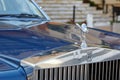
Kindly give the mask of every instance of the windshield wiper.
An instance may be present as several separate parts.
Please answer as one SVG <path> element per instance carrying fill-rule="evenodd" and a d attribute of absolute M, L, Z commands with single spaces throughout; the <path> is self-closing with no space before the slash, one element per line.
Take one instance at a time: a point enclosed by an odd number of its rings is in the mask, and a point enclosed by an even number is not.
<path fill-rule="evenodd" d="M 10 17 L 15 17 L 15 15 L 13 14 L 0 14 L 0 17 L 7 17 L 5 16 Z"/>
<path fill-rule="evenodd" d="M 15 15 L 19 17 L 20 17 L 33 18 L 40 18 L 40 16 L 35 14 L 22 13 L 20 14 Z"/>
<path fill-rule="evenodd" d="M 25 18 L 40 18 L 40 16 L 35 14 L 22 13 L 20 14 L 0 14 L 0 17 L 12 17 Z"/>

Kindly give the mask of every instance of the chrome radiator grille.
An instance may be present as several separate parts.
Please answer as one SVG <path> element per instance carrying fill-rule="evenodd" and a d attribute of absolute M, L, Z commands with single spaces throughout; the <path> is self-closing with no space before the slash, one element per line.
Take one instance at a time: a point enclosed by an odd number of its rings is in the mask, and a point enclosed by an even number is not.
<path fill-rule="evenodd" d="M 56 68 L 42 69 L 38 70 L 38 80 L 120 80 L 120 60 L 115 60 L 113 61 L 109 61 L 96 63 L 86 64 L 81 65 L 73 66 L 62 67 Z"/>

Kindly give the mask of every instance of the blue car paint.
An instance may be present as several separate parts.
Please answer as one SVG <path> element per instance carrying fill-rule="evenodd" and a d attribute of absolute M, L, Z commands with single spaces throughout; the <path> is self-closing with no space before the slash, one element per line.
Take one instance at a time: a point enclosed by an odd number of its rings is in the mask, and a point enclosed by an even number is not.
<path fill-rule="evenodd" d="M 72 44 L 71 43 L 57 38 L 52 37 L 42 34 L 42 33 L 38 35 L 31 31 L 22 29 L 29 26 L 30 27 L 35 27 L 34 25 L 38 24 L 41 25 L 41 23 L 45 21 L 47 22 L 49 20 L 46 14 L 38 7 L 46 17 L 46 19 L 45 20 L 37 18 L 25 18 L 7 17 L 1 17 L 0 20 L 0 80 L 27 80 L 27 75 L 32 72 L 32 68 L 28 66 L 25 66 L 24 68 L 20 65 L 20 61 L 25 58 L 31 57 L 31 56 L 40 54 L 41 52 L 50 50 L 56 48 L 68 45 Z M 43 53 L 42 55 L 44 55 Z"/>
<path fill-rule="evenodd" d="M 113 32 L 104 30 L 93 28 L 88 28 L 102 33 L 106 36 L 108 36 L 120 38 L 120 34 L 118 33 Z M 120 50 L 120 44 L 111 44 L 113 43 L 109 44 L 111 43 L 103 42 L 106 43 L 110 48 L 115 49 L 116 49 Z"/>
<path fill-rule="evenodd" d="M 0 71 L 3 71 L 7 69 L 7 70 L 11 70 L 15 68 L 11 66 L 9 64 L 5 63 L 6 62 L 2 60 L 4 59 L 0 58 Z M 14 67 L 16 68 L 18 67 Z"/>
<path fill-rule="evenodd" d="M 119 37 L 120 39 L 120 34 L 118 33 L 113 32 L 104 30 L 93 28 L 88 28 L 90 29 L 98 31 L 103 33 L 108 36 Z"/>
<path fill-rule="evenodd" d="M 6 59 L 0 57 L 0 80 L 26 80 L 27 77 L 25 72 L 24 69 L 17 64 L 14 63 L 6 60 Z"/>
<path fill-rule="evenodd" d="M 72 43 L 63 40 L 48 36 L 43 34 L 37 35 L 33 33 L 22 30 L 17 30 L 19 31 L 15 30 L 11 31 L 3 30 L 5 31 L 0 31 L 0 52 L 1 52 L 0 54 L 3 55 L 18 59 L 19 60 L 35 55 L 43 51 L 52 49 L 63 46 L 71 44 Z M 14 32 L 14 36 L 13 34 Z"/>
<path fill-rule="evenodd" d="M 33 26 L 31 20 L 29 24 L 29 21 L 25 22 L 20 20 L 21 21 L 17 20 L 15 24 L 14 21 L 10 22 L 9 21 L 5 21 L 1 23 L 0 21 L 0 24 L 1 26 L 14 27 L 20 28 L 21 29 L 16 29 L 16 28 L 12 30 L 13 29 L 1 29 L 0 32 L 0 57 L 6 60 L 7 61 L 12 62 L 11 64 L 7 63 L 8 64 L 4 64 L 4 62 L 1 64 L 0 65 L 0 69 L 2 69 L 1 65 L 2 67 L 3 66 L 5 71 L 0 70 L 0 79 L 5 80 L 25 80 L 27 76 L 31 74 L 33 70 L 34 69 L 28 66 L 24 66 L 24 69 L 21 67 L 20 62 L 23 59 L 36 55 L 47 55 L 40 52 L 47 51 L 60 47 L 72 44 L 72 43 L 67 41 L 45 35 L 44 32 L 39 34 L 33 31 L 31 31 L 27 29 L 23 29 L 19 27 L 21 26 L 25 26 L 24 27 L 29 25 Z M 17 65 L 17 67 L 14 67 L 13 65 Z M 39 23 L 39 20 L 38 22 L 35 23 Z M 12 65 L 12 66 L 8 66 L 11 65 Z"/>
<path fill-rule="evenodd" d="M 32 33 L 27 32 L 23 30 L 17 30 L 19 31 L 15 30 L 11 31 L 7 30 L 3 30 L 1 31 L 0 32 L 0 56 L 6 60 L 13 62 L 12 65 L 16 65 L 17 63 L 17 67 L 9 66 L 11 64 L 5 64 L 5 63 L 4 61 L 1 65 L 0 63 L 0 79 L 5 80 L 9 80 L 10 77 L 11 79 L 12 80 L 23 80 L 27 79 L 25 78 L 28 74 L 32 72 L 32 68 L 27 66 L 25 68 L 24 66 L 25 72 L 24 71 L 22 67 L 20 67 L 20 60 L 31 56 L 36 55 L 42 51 L 44 51 L 56 48 L 62 46 L 68 45 L 72 43 L 63 40 L 47 36 L 43 34 L 41 34 L 38 36 Z M 15 33 L 15 35 L 12 35 L 12 33 Z M 4 69 L 5 71 L 1 70 Z M 10 63 L 9 61 L 8 63 Z M 1 67 L 2 66 L 4 67 Z"/>
<path fill-rule="evenodd" d="M 20 65 L 20 62 L 22 59 L 30 57 L 35 55 L 39 55 L 42 53 L 40 52 L 46 51 L 63 46 L 69 45 L 73 43 L 66 41 L 53 37 L 48 36 L 43 33 L 42 33 L 38 35 L 36 32 L 25 29 L 22 29 L 18 30 L 0 30 L 0 57 L 5 60 L 10 62 L 6 63 L 6 65 L 4 61 L 1 65 L 0 63 L 0 69 L 4 69 L 4 71 L 2 70 L 0 70 L 0 79 L 5 80 L 25 80 L 26 78 L 26 76 L 31 75 L 31 74 L 33 70 L 34 69 L 28 66 L 24 66 L 24 70 Z M 17 23 L 16 27 L 19 26 Z M 47 54 L 43 54 L 41 55 L 45 55 Z M 15 24 L 10 25 L 12 26 Z M 16 65 L 17 67 L 14 66 Z M 9 24 L 8 25 L 9 27 Z M 13 63 L 10 63 L 11 62 Z M 10 66 L 11 65 L 13 66 Z"/>

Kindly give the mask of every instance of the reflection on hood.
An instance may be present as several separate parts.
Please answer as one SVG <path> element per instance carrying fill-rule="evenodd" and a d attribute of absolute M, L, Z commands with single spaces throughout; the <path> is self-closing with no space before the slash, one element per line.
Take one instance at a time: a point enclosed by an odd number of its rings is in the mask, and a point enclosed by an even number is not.
<path fill-rule="evenodd" d="M 37 35 L 29 31 L 25 30 L 3 30 L 1 31 L 0 32 L 0 54 L 2 55 L 9 56 L 13 58 L 20 59 L 26 58 L 30 56 L 35 55 L 39 52 L 40 53 L 42 51 L 44 51 L 56 48 L 67 45 L 71 44 L 71 43 L 60 39 L 48 36 L 41 33 L 42 34 Z"/>

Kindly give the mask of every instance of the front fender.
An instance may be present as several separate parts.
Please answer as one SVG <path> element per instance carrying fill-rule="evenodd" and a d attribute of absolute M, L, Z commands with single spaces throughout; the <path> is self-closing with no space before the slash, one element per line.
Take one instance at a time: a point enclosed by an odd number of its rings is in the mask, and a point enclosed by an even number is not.
<path fill-rule="evenodd" d="M 11 59 L 11 61 L 4 58 L 0 57 L 0 80 L 27 80 L 27 76 L 24 70 L 20 65 L 15 63 L 15 61 L 12 61 Z"/>
<path fill-rule="evenodd" d="M 0 79 L 3 80 L 27 80 L 26 74 L 25 73 L 22 67 L 17 68 L 19 69 L 5 71 L 0 71 Z"/>

